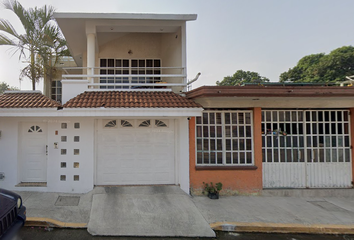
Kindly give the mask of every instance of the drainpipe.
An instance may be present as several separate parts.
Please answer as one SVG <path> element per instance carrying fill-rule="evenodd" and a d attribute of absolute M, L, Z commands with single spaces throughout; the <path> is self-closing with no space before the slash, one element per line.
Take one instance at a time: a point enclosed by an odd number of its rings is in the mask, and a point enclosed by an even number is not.
<path fill-rule="evenodd" d="M 199 72 L 194 79 L 190 80 L 187 84 L 187 86 L 194 82 L 198 80 L 198 79 L 201 74 L 200 72 Z"/>
<path fill-rule="evenodd" d="M 200 72 L 199 72 L 194 79 L 193 79 L 188 82 L 187 81 L 186 87 L 188 92 L 189 91 L 191 86 L 190 84 L 191 84 L 196 81 L 197 81 L 199 77 L 201 74 Z"/>

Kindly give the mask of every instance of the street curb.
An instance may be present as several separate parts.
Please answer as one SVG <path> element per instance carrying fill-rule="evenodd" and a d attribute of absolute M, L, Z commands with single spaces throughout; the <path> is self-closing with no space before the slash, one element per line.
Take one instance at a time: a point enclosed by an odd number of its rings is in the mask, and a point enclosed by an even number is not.
<path fill-rule="evenodd" d="M 30 227 L 46 227 L 65 228 L 87 228 L 87 223 L 69 223 L 63 222 L 49 218 L 31 217 L 27 217 L 25 224 L 25 226 Z"/>
<path fill-rule="evenodd" d="M 216 231 L 239 232 L 252 232 L 275 233 L 293 233 L 316 234 L 354 234 L 354 225 L 343 225 L 321 224 L 307 224 L 277 223 L 266 223 L 256 222 L 252 223 L 240 222 L 217 222 L 209 224 L 211 228 Z M 87 229 L 87 223 L 69 223 L 63 222 L 49 218 L 31 217 L 27 217 L 25 225 L 27 227 L 47 227 L 64 228 L 68 228 Z"/>
<path fill-rule="evenodd" d="M 217 222 L 209 224 L 213 230 L 220 231 L 243 232 L 253 232 L 276 233 L 293 233 L 316 234 L 354 234 L 354 225 L 343 225 L 321 224 L 303 224 L 281 223 L 265 223 L 257 222 L 253 223 L 237 222 Z"/>

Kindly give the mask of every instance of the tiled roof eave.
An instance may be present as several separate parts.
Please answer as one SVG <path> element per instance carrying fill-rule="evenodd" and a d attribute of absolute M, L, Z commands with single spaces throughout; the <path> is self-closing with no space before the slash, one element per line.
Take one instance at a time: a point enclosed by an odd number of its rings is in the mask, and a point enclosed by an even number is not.
<path fill-rule="evenodd" d="M 146 92 L 136 91 L 138 92 L 131 91 L 127 92 L 119 91 L 107 91 L 105 92 L 85 92 L 68 101 L 68 102 L 63 105 L 64 109 L 67 108 L 112 108 L 140 108 L 138 109 L 145 108 L 197 108 L 201 107 L 200 105 L 191 100 L 181 96 L 172 92 Z"/>
<path fill-rule="evenodd" d="M 30 109 L 53 109 L 57 110 L 59 106 L 52 106 L 36 107 L 37 106 L 24 107 L 23 105 L 19 105 L 17 106 L 0 106 L 0 110 L 3 109 L 21 109 L 25 110 Z"/>
<path fill-rule="evenodd" d="M 149 109 L 153 110 L 174 109 L 202 109 L 202 107 L 201 106 L 197 107 L 196 106 L 192 107 L 65 107 L 61 110 L 66 111 L 64 110 L 71 111 L 75 111 L 79 110 L 86 111 L 90 110 L 97 111 L 118 110 L 131 109 L 136 109 L 140 110 L 144 109 L 148 110 Z"/>
<path fill-rule="evenodd" d="M 42 109 L 52 108 L 57 109 L 55 108 L 61 107 L 61 104 L 45 96 L 39 92 L 31 91 L 15 91 L 13 92 L 7 92 L 1 95 L 0 96 L 0 109 L 5 109 L 3 108 L 11 109 L 9 108 L 18 109 L 25 109 L 44 108 Z"/>

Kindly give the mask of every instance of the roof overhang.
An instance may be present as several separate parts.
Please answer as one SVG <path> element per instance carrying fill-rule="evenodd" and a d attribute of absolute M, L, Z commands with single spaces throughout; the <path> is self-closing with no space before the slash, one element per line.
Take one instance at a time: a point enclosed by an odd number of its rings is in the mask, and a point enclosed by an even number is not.
<path fill-rule="evenodd" d="M 90 13 L 70 12 L 54 12 L 54 18 L 57 19 L 104 19 L 127 20 L 160 20 L 177 21 L 175 20 L 184 21 L 192 21 L 197 19 L 197 14 L 167 14 L 145 13 Z"/>
<path fill-rule="evenodd" d="M 67 41 L 67 44 L 74 59 L 78 66 L 82 66 L 82 54 L 86 51 L 87 45 L 86 35 L 88 29 L 98 34 L 102 33 L 114 33 L 118 36 L 117 34 L 125 34 L 134 32 L 145 33 L 161 33 L 176 32 L 187 21 L 192 21 L 197 19 L 197 14 L 158 14 L 136 13 L 66 13 L 56 12 L 54 16 Z"/>
<path fill-rule="evenodd" d="M 234 87 L 230 86 L 226 87 L 212 86 L 204 86 L 186 93 L 187 98 L 189 98 L 200 104 L 205 108 L 250 108 L 254 107 L 271 108 L 354 108 L 354 87 L 342 87 L 332 86 L 328 87 L 294 86 L 289 87 L 275 86 L 240 86 Z"/>
<path fill-rule="evenodd" d="M 256 97 L 258 98 L 250 97 L 202 97 L 194 99 L 195 102 L 201 104 L 205 108 L 252 108 L 256 107 L 267 108 L 290 108 L 294 109 L 311 108 L 325 108 L 329 109 L 338 108 L 354 108 L 354 97 L 335 97 L 331 98 L 323 97 L 311 97 L 313 98 L 305 97 L 286 97 L 288 98 L 280 97 Z"/>
<path fill-rule="evenodd" d="M 101 107 L 103 108 L 65 108 L 61 110 L 51 109 L 27 109 L 29 108 L 21 109 L 0 109 L 0 116 L 3 117 L 128 117 L 132 118 L 139 117 L 167 117 L 171 118 L 180 117 L 186 117 L 201 116 L 202 114 L 203 108 L 107 108 Z"/>

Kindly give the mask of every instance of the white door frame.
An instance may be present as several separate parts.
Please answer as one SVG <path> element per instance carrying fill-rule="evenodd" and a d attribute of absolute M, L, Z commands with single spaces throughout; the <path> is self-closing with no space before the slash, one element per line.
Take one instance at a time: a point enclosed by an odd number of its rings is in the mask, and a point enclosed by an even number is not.
<path fill-rule="evenodd" d="M 47 131 L 48 127 L 46 122 L 21 122 L 19 127 L 20 131 L 18 144 L 19 158 L 18 164 L 19 180 L 21 182 L 47 182 L 47 158 L 48 150 L 47 135 Z M 32 165 L 41 165 L 42 167 L 37 174 L 38 174 L 38 177 L 30 176 L 29 168 L 30 164 L 28 161 L 30 161 L 31 154 L 38 154 L 38 157 L 33 156 L 36 161 L 32 161 Z M 28 134 L 33 134 L 34 139 L 29 139 L 30 135 Z"/>

